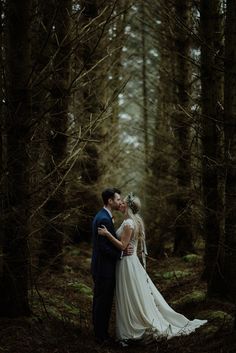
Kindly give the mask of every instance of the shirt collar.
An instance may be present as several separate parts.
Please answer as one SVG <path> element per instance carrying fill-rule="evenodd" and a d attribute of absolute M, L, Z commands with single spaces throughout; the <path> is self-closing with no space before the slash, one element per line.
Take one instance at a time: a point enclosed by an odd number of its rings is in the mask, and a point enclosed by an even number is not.
<path fill-rule="evenodd" d="M 112 218 L 112 214 L 110 210 L 106 207 L 104 205 L 104 209 L 107 211 L 111 218 Z"/>

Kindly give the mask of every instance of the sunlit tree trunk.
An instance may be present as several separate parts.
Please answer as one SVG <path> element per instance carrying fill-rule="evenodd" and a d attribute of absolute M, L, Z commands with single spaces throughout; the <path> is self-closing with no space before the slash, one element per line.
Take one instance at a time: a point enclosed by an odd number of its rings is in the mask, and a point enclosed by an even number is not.
<path fill-rule="evenodd" d="M 225 32 L 225 84 L 224 88 L 225 102 L 225 147 L 226 169 L 225 202 L 225 264 L 223 273 L 226 283 L 226 290 L 228 298 L 232 300 L 235 304 L 236 298 L 236 278 L 235 274 L 236 262 L 236 183 L 236 8 L 234 0 L 229 0 L 226 2 L 227 6 Z"/>
<path fill-rule="evenodd" d="M 8 85 L 7 90 L 8 117 L 7 134 L 7 170 L 8 174 L 7 197 L 4 213 L 5 216 L 3 242 L 3 271 L 0 283 L 0 316 L 16 316 L 29 314 L 28 292 L 29 278 L 28 274 L 29 266 L 29 258 L 27 241 L 28 233 L 28 196 L 29 174 L 29 160 L 27 146 L 30 139 L 30 131 L 29 127 L 31 120 L 30 102 L 31 94 L 29 78 L 30 74 L 30 34 L 31 0 L 8 0 L 7 5 L 6 16 L 7 22 L 6 35 L 7 81 Z"/>
<path fill-rule="evenodd" d="M 126 54 L 123 50 L 126 46 L 126 42 L 128 35 L 126 32 L 126 27 L 129 20 L 129 9 L 131 1 L 129 0 L 119 0 L 116 4 L 113 15 L 115 20 L 110 25 L 109 35 L 107 35 L 106 41 L 109 48 L 110 55 L 109 59 L 104 62 L 105 71 L 107 67 L 107 78 L 105 86 L 106 97 L 103 98 L 107 101 L 112 101 L 112 103 L 108 110 L 109 112 L 109 117 L 103 125 L 102 129 L 104 137 L 102 147 L 103 152 L 100 156 L 102 160 L 102 165 L 106 167 L 106 173 L 101 173 L 100 183 L 105 186 L 110 185 L 120 185 L 120 173 L 115 173 L 113 165 L 114 166 L 115 163 L 117 171 L 120 168 L 123 158 L 120 152 L 119 152 L 121 148 L 120 139 L 122 129 L 119 123 L 120 114 L 121 110 L 119 94 L 122 93 L 127 82 L 128 73 L 123 69 L 126 61 Z M 101 43 L 103 47 L 105 43 Z"/>
<path fill-rule="evenodd" d="M 221 106 L 223 99 L 223 73 L 220 64 L 219 56 L 222 52 L 223 43 L 222 42 L 223 34 L 221 6 L 221 1 L 211 0 L 207 1 L 201 0 L 201 38 L 202 42 L 201 53 L 201 100 L 202 116 L 201 120 L 202 124 L 202 187 L 204 211 L 204 232 L 206 237 L 205 258 L 205 267 L 204 276 L 208 281 L 208 295 L 214 295 L 225 290 L 222 284 L 222 275 L 223 235 L 221 223 L 223 215 L 222 196 L 220 195 L 219 172 L 220 155 L 222 155 L 220 148 L 221 144 L 220 140 L 221 136 L 219 132 L 222 128 L 222 113 Z"/>
<path fill-rule="evenodd" d="M 191 93 L 191 65 L 188 59 L 190 55 L 190 35 L 186 28 L 190 28 L 191 20 L 190 22 L 191 15 L 189 2 L 186 0 L 180 0 L 175 3 L 176 22 L 175 29 L 175 46 L 176 56 L 175 71 L 176 93 L 175 104 L 176 102 L 175 111 L 173 114 L 173 126 L 176 139 L 177 176 L 177 188 L 176 201 L 177 215 L 175 223 L 175 233 L 174 254 L 181 255 L 194 251 L 192 229 L 191 204 L 191 182 L 192 178 L 191 171 L 190 131 L 191 120 L 188 117 L 191 105 L 190 97 Z"/>
<path fill-rule="evenodd" d="M 124 42 L 126 38 L 125 29 L 127 22 L 128 7 L 130 6 L 130 0 L 122 0 L 117 3 L 116 10 L 117 18 L 115 22 L 111 26 L 111 35 L 109 39 L 113 42 L 112 43 L 111 51 L 115 49 L 114 53 L 111 57 L 111 66 L 109 72 L 111 78 L 108 84 L 108 88 L 110 95 L 114 97 L 114 101 L 112 105 L 112 118 L 109 125 L 109 128 L 114 128 L 117 134 L 118 126 L 119 110 L 120 112 L 118 93 L 122 88 L 123 81 L 125 78 L 126 74 L 123 70 L 123 64 L 125 60 L 123 53 Z"/>

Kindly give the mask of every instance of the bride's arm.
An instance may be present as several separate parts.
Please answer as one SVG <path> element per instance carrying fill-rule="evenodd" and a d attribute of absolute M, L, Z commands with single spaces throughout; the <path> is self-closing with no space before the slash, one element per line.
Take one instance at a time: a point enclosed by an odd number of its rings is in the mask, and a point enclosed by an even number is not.
<path fill-rule="evenodd" d="M 123 251 L 125 250 L 128 245 L 129 244 L 132 233 L 132 229 L 129 225 L 125 225 L 122 232 L 120 240 L 116 239 L 107 229 L 105 226 L 101 227 L 98 227 L 98 234 L 103 235 L 101 236 L 106 236 L 113 244 L 115 246 L 119 249 Z"/>

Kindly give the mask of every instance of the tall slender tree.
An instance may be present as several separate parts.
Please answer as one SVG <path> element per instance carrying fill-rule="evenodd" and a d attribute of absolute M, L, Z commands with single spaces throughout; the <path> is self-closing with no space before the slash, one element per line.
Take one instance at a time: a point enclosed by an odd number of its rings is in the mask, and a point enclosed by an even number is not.
<path fill-rule="evenodd" d="M 194 251 L 193 242 L 191 208 L 191 179 L 192 181 L 191 166 L 190 135 L 190 129 L 191 123 L 188 117 L 191 110 L 191 64 L 189 59 L 190 55 L 190 35 L 187 29 L 191 28 L 191 6 L 188 0 L 180 0 L 175 2 L 175 13 L 176 17 L 175 26 L 175 54 L 176 60 L 174 68 L 175 92 L 175 110 L 173 114 L 173 127 L 176 139 L 177 176 L 177 190 L 176 201 L 177 215 L 175 225 L 175 233 L 174 254 L 181 255 Z"/>
<path fill-rule="evenodd" d="M 88 135 L 88 140 L 85 145 L 83 157 L 81 163 L 81 180 L 82 184 L 78 193 L 78 197 L 81 202 L 82 217 L 79 221 L 79 226 L 82 238 L 88 241 L 91 239 L 91 224 L 92 218 L 97 211 L 100 203 L 97 193 L 96 188 L 100 180 L 101 172 L 101 160 L 99 143 L 101 143 L 105 136 L 102 128 L 101 119 L 101 115 L 103 119 L 106 105 L 106 84 L 108 77 L 106 66 L 111 61 L 108 61 L 107 51 L 109 46 L 108 35 L 110 26 L 109 21 L 113 12 L 113 4 L 106 4 L 100 0 L 82 0 L 81 5 L 82 10 L 81 17 L 83 27 L 88 29 L 84 38 L 81 44 L 81 58 L 85 75 L 83 89 L 83 112 L 80 118 L 82 125 L 90 131 Z"/>
<path fill-rule="evenodd" d="M 48 178 L 45 183 L 45 161 L 47 154 L 47 134 L 48 126 L 47 119 L 49 115 L 50 107 L 50 90 L 53 49 L 51 43 L 51 38 L 55 22 L 56 8 L 53 1 L 44 2 L 37 0 L 33 0 L 33 8 L 32 16 L 33 20 L 31 37 L 32 43 L 31 58 L 32 56 L 32 69 L 31 73 L 32 81 L 32 136 L 29 147 L 31 164 L 30 169 L 31 178 L 30 179 L 30 202 L 29 206 L 30 210 L 30 230 L 34 236 L 30 237 L 30 247 L 40 249 L 42 236 L 42 231 L 44 226 L 47 221 L 43 214 L 43 209 L 39 209 L 42 204 L 49 194 L 49 189 L 48 187 L 50 183 Z"/>
<path fill-rule="evenodd" d="M 105 98 L 110 101 L 109 113 L 109 117 L 103 127 L 104 137 L 100 155 L 102 159 L 102 165 L 106 166 L 106 173 L 102 173 L 100 180 L 102 186 L 113 185 L 118 185 L 120 182 L 120 175 L 115 170 L 120 169 L 123 161 L 121 150 L 123 146 L 121 145 L 119 140 L 122 133 L 122 128 L 120 122 L 120 115 L 121 111 L 120 98 L 119 94 L 123 92 L 124 87 L 127 82 L 129 73 L 124 70 L 124 65 L 126 61 L 126 42 L 128 35 L 126 29 L 127 24 L 129 20 L 129 9 L 131 4 L 131 0 L 122 0 L 117 2 L 114 10 L 113 19 L 109 26 L 110 28 L 107 42 L 109 46 L 109 50 L 111 54 L 109 59 L 109 63 L 106 62 L 108 79 L 105 88 L 107 93 Z"/>
<path fill-rule="evenodd" d="M 4 7 L 2 1 L 0 4 L 0 57 L 0 152 L 0 191 L 1 195 L 3 191 L 2 184 L 3 186 L 3 168 L 4 170 L 3 163 L 3 159 L 4 159 L 3 155 L 4 145 L 3 141 L 4 129 L 4 101 L 3 103 L 4 97 L 4 92 L 3 94 L 4 88 L 4 74 L 3 69 L 4 65 L 4 61 L 3 46 L 4 46 L 3 39 L 3 31 Z"/>
<path fill-rule="evenodd" d="M 0 6 L 0 59 L 0 197 L 1 201 L 0 206 L 1 214 L 3 214 L 4 207 L 3 202 L 4 196 L 3 198 L 5 188 L 4 187 L 4 168 L 4 151 L 5 147 L 4 140 L 4 122 L 3 97 L 4 97 L 3 92 L 4 88 L 3 71 L 3 24 L 4 13 L 3 4 L 1 1 Z M 0 231 L 0 252 L 2 252 L 2 241 L 1 243 L 2 235 L 2 228 Z M 2 262 L 0 262 L 0 272 L 2 267 Z"/>
<path fill-rule="evenodd" d="M 1 1 L 0 6 L 0 52 L 0 148 L 1 152 L 0 157 L 0 170 L 2 170 L 3 166 L 3 120 L 3 5 Z M 0 184 L 1 186 L 1 181 Z"/>
<path fill-rule="evenodd" d="M 7 171 L 8 175 L 7 192 L 4 208 L 3 258 L 3 271 L 0 283 L 0 316 L 16 316 L 29 314 L 28 292 L 29 278 L 28 273 L 29 261 L 27 240 L 28 234 L 28 207 L 29 161 L 27 145 L 30 140 L 30 131 L 31 113 L 30 108 L 31 90 L 29 78 L 30 74 L 30 34 L 31 4 L 31 0 L 8 0 L 6 10 L 7 27 L 6 36 L 7 89 L 8 123 L 6 132 L 7 136 Z"/>
<path fill-rule="evenodd" d="M 208 278 L 208 295 L 215 295 L 220 292 L 223 293 L 224 289 L 223 283 L 220 279 L 222 275 L 223 237 L 222 226 L 223 209 L 222 202 L 222 195 L 220 195 L 219 173 L 220 157 L 222 154 L 220 147 L 222 144 L 220 131 L 222 131 L 222 112 L 221 108 L 223 101 L 223 62 L 221 58 L 223 45 L 223 36 L 222 9 L 221 11 L 222 0 L 212 0 L 206 1 L 202 0 L 200 9 L 201 27 L 201 112 L 201 123 L 202 127 L 201 131 L 202 141 L 202 187 L 204 211 L 204 232 L 206 237 L 205 258 L 205 277 Z"/>
<path fill-rule="evenodd" d="M 72 4 L 72 0 L 64 0 L 62 1 L 56 1 L 56 9 L 54 27 L 52 34 L 51 43 L 53 50 L 53 57 L 51 61 L 52 70 L 51 74 L 50 101 L 51 106 L 47 123 L 48 125 L 48 149 L 46 165 L 46 172 L 48 176 L 49 184 L 48 194 L 44 208 L 44 214 L 47 220 L 42 237 L 42 244 L 40 258 L 40 265 L 50 263 L 52 269 L 61 269 L 63 262 L 62 252 L 63 244 L 63 212 L 65 208 L 65 180 L 66 166 L 67 144 L 67 131 L 68 117 L 69 95 L 70 59 L 71 52 L 70 45 L 70 28 Z"/>
<path fill-rule="evenodd" d="M 152 149 L 149 158 L 147 184 L 147 201 L 148 211 L 145 216 L 145 220 L 148 228 L 149 239 L 149 244 L 153 257 L 163 253 L 165 240 L 170 237 L 173 227 L 173 222 L 175 218 L 175 209 L 170 201 L 175 189 L 175 179 L 170 175 L 172 160 L 172 146 L 173 135 L 170 128 L 171 117 L 173 110 L 173 97 L 172 62 L 173 44 L 172 19 L 172 5 L 171 1 L 160 2 L 159 4 L 151 2 L 147 4 L 146 11 L 147 15 L 146 26 L 150 26 L 149 31 L 146 31 L 145 35 L 150 34 L 151 40 L 151 44 L 149 48 L 155 48 L 156 54 L 152 63 L 152 70 L 148 69 L 153 75 L 148 79 L 154 87 L 155 96 L 154 107 L 151 99 L 149 104 L 150 116 L 155 122 L 153 127 L 148 129 L 150 131 L 150 143 L 153 136 Z M 154 71 L 154 63 L 156 66 L 156 71 Z M 148 98 L 150 93 L 148 89 Z"/>
<path fill-rule="evenodd" d="M 146 27 L 145 2 L 141 1 L 140 7 L 141 21 L 141 42 L 142 50 L 141 48 L 142 54 L 142 107 L 143 124 L 144 138 L 144 149 L 145 167 L 145 171 L 149 170 L 148 169 L 148 103 L 147 82 L 147 55 L 146 36 L 147 38 L 146 31 Z"/>
<path fill-rule="evenodd" d="M 225 127 L 225 148 L 226 170 L 225 201 L 225 264 L 223 273 L 226 283 L 228 297 L 235 303 L 236 299 L 236 278 L 235 274 L 236 258 L 236 220 L 235 216 L 236 212 L 236 8 L 234 0 L 227 0 L 226 20 L 225 31 L 225 78 L 224 91 L 225 103 L 224 107 Z"/>

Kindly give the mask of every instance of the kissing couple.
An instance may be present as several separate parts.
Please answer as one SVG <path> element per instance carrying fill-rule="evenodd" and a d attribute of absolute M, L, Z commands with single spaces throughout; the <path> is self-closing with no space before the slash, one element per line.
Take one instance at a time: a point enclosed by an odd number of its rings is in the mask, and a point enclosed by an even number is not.
<path fill-rule="evenodd" d="M 141 206 L 139 198 L 130 193 L 122 200 L 120 191 L 116 188 L 107 188 L 102 193 L 103 207 L 94 218 L 92 227 L 93 237 L 93 248 L 91 268 L 94 283 L 93 302 L 93 312 L 92 310 L 94 332 L 96 340 L 99 344 L 108 344 L 113 341 L 108 332 L 114 294 L 115 292 L 116 316 L 116 340 L 123 346 L 128 346 L 129 342 L 137 341 L 143 344 L 162 339 L 189 334 L 199 327 L 207 322 L 207 320 L 189 320 L 184 316 L 176 312 L 169 306 L 148 275 L 145 268 L 145 260 L 146 252 L 144 223 L 139 213 Z M 112 218 L 113 211 L 119 211 L 123 213 L 124 219 L 119 228 L 115 230 Z M 137 252 L 139 243 L 142 251 L 144 266 L 140 262 Z"/>

